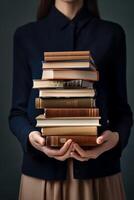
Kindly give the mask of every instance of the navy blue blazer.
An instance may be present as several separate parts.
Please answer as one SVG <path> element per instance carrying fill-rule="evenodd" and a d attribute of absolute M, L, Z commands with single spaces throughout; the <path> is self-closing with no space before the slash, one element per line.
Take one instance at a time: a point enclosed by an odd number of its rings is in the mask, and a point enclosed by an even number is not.
<path fill-rule="evenodd" d="M 100 177 L 115 174 L 121 170 L 120 163 L 120 159 L 123 150 L 127 144 L 133 122 L 132 111 L 128 103 L 127 95 L 126 76 L 126 41 L 124 29 L 118 24 L 95 17 L 84 6 L 80 9 L 72 20 L 68 18 L 53 5 L 48 15 L 39 21 L 30 22 L 19 27 L 15 30 L 13 40 L 13 73 L 12 96 L 12 101 L 8 119 L 11 132 L 17 137 L 22 147 L 23 152 L 22 173 L 35 177 L 46 179 L 65 179 L 67 170 L 67 160 L 61 161 L 49 157 L 33 147 L 28 140 L 28 136 L 31 131 L 40 130 L 36 125 L 35 117 L 43 112 L 43 109 L 39 110 L 35 109 L 35 98 L 39 96 L 39 91 L 36 89 L 32 89 L 33 83 L 32 79 L 41 79 L 42 73 L 42 69 L 43 53 L 46 51 L 57 51 L 80 50 L 90 50 L 100 74 L 100 80 L 95 85 L 97 93 L 96 100 L 96 104 L 100 109 L 101 118 L 100 122 L 102 126 L 98 128 L 98 135 L 100 135 L 103 131 L 108 129 L 119 133 L 119 142 L 114 148 L 102 154 L 96 159 L 92 159 L 83 162 L 73 159 L 74 167 L 74 178 L 81 179 L 89 179 L 95 177 Z"/>

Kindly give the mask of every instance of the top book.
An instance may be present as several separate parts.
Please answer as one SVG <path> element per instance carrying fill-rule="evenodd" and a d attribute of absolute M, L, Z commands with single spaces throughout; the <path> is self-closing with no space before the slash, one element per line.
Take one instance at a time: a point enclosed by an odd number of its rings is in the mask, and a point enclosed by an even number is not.
<path fill-rule="evenodd" d="M 98 81 L 99 79 L 99 74 L 97 70 L 93 59 L 91 55 L 90 51 L 57 51 L 55 52 L 44 52 L 44 62 L 42 63 L 42 67 L 43 71 L 42 78 L 44 80 L 50 80 L 48 79 L 58 80 L 67 79 L 65 80 L 72 79 L 78 79 L 93 81 Z"/>
<path fill-rule="evenodd" d="M 55 56 L 91 56 L 91 55 L 90 51 L 57 51 L 55 52 L 44 52 L 44 57 Z"/>
<path fill-rule="evenodd" d="M 73 61 L 71 62 L 79 61 L 86 62 L 86 61 L 93 65 L 94 65 L 94 61 L 91 55 L 90 51 L 58 51 L 56 52 L 44 52 L 44 62 L 48 62 L 49 60 L 49 62 L 53 61 L 51 62 L 58 61 L 60 62 L 65 61 Z"/>

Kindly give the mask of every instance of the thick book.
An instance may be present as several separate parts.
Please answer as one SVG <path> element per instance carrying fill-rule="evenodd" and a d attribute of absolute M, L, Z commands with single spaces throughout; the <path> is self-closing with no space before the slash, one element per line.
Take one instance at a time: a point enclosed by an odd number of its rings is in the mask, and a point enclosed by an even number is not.
<path fill-rule="evenodd" d="M 87 119 L 59 119 L 61 120 L 57 119 L 46 118 L 44 114 L 41 114 L 37 116 L 36 119 L 37 123 L 36 124 L 37 127 L 44 127 L 59 126 L 100 126 L 100 125 L 99 121 L 101 117 L 90 117 Z"/>
<path fill-rule="evenodd" d="M 42 126 L 41 130 L 42 136 L 58 135 L 77 135 L 75 136 L 81 135 L 85 135 L 85 136 L 90 135 L 94 136 L 97 135 L 97 126 L 60 126 L 56 127 L 47 127 L 43 128 Z"/>
<path fill-rule="evenodd" d="M 56 135 L 58 136 L 46 136 L 45 139 L 45 144 L 46 146 L 55 147 L 59 147 L 63 146 L 65 142 L 69 139 L 73 139 L 71 140 L 74 141 L 74 142 L 79 144 L 81 146 L 97 146 L 96 140 L 97 138 L 97 136 L 70 136 L 72 135 L 68 136 L 62 136 Z"/>
<path fill-rule="evenodd" d="M 90 62 L 92 64 L 92 68 L 95 69 L 96 69 L 96 64 L 95 66 L 94 60 L 89 50 L 87 51 L 64 51 L 48 52 L 44 52 L 44 61 L 45 63 L 58 62 Z"/>
<path fill-rule="evenodd" d="M 57 62 L 59 61 L 55 62 L 42 62 L 42 67 L 43 71 L 45 69 L 85 69 L 92 70 L 96 70 L 95 66 L 89 61 L 82 61 L 84 62 L 80 61 L 74 61 L 76 62 L 72 61 L 65 61 L 59 62 L 61 61 Z"/>
<path fill-rule="evenodd" d="M 71 56 L 69 55 L 78 56 L 87 55 L 87 56 L 91 55 L 90 51 L 89 50 L 87 51 L 83 50 L 85 51 L 60 51 L 48 52 L 44 52 L 44 57 L 51 56 Z"/>
<path fill-rule="evenodd" d="M 61 69 L 56 70 L 50 69 L 46 69 L 44 70 L 43 71 L 42 76 L 42 80 L 80 80 L 78 79 L 82 80 L 97 81 L 99 80 L 99 74 L 97 70 L 96 71 L 82 70 L 68 70 L 70 69 L 66 70 L 65 69 L 61 70 Z"/>
<path fill-rule="evenodd" d="M 60 117 L 65 119 L 65 117 L 71 118 L 78 117 L 83 117 L 81 118 L 86 117 L 84 118 L 88 117 L 86 118 L 91 117 L 98 117 L 99 115 L 99 109 L 97 108 L 45 108 L 44 110 L 44 114 L 46 118 L 58 118 Z"/>
<path fill-rule="evenodd" d="M 95 97 L 96 93 L 94 89 L 86 89 L 82 88 L 84 89 L 40 89 L 39 92 L 39 97 Z"/>
<path fill-rule="evenodd" d="M 37 89 L 44 88 L 88 88 L 93 89 L 93 82 L 89 81 L 79 80 L 75 80 L 59 81 L 61 80 L 57 81 L 51 80 L 33 79 L 33 88 Z"/>
<path fill-rule="evenodd" d="M 95 108 L 96 106 L 96 99 L 94 98 L 83 97 L 79 98 L 80 97 L 76 98 L 78 97 L 72 98 L 66 98 L 62 97 L 60 98 L 35 98 L 35 107 L 36 109 L 53 108 L 66 108 L 64 107 L 69 108 Z"/>

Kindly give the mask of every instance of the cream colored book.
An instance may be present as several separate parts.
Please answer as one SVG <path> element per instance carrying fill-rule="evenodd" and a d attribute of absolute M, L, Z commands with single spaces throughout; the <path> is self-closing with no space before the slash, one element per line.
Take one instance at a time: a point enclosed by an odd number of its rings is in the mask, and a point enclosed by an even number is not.
<path fill-rule="evenodd" d="M 57 119 L 44 118 L 46 117 L 42 114 L 36 117 L 37 122 L 36 126 L 39 127 L 46 127 L 57 126 L 55 127 L 60 126 L 100 126 L 99 119 L 102 117 L 90 117 L 90 119 L 59 119 L 61 120 Z"/>
<path fill-rule="evenodd" d="M 73 80 L 77 79 L 77 80 L 81 79 L 81 80 L 98 81 L 99 79 L 99 75 L 98 71 L 81 70 L 64 70 L 66 69 L 61 70 L 45 69 L 47 70 L 43 70 L 42 76 L 42 80 L 70 80 L 74 79 Z"/>
<path fill-rule="evenodd" d="M 94 97 L 95 95 L 95 90 L 93 89 L 40 89 L 39 92 L 39 97 Z"/>
<path fill-rule="evenodd" d="M 64 81 L 53 81 L 49 80 L 51 81 L 47 80 L 35 79 L 33 81 L 33 88 L 63 88 L 65 83 Z"/>
<path fill-rule="evenodd" d="M 62 81 L 58 80 L 60 81 L 52 80 L 53 81 L 49 80 L 33 79 L 33 88 L 37 89 L 38 88 L 93 88 L 93 82 L 81 80 L 76 80 Z"/>

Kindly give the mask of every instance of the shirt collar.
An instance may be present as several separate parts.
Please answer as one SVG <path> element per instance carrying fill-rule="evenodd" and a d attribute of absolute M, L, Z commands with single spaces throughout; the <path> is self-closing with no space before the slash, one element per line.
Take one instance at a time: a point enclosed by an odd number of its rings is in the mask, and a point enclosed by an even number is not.
<path fill-rule="evenodd" d="M 62 30 L 63 29 L 68 25 L 71 24 L 77 24 L 77 27 L 80 28 L 86 23 L 93 18 L 93 16 L 85 5 L 84 5 L 81 7 L 73 18 L 74 19 L 70 19 L 66 16 L 53 4 L 50 11 L 48 15 L 48 17 L 51 21 L 53 24 L 53 26 L 55 26 L 60 29 Z"/>

